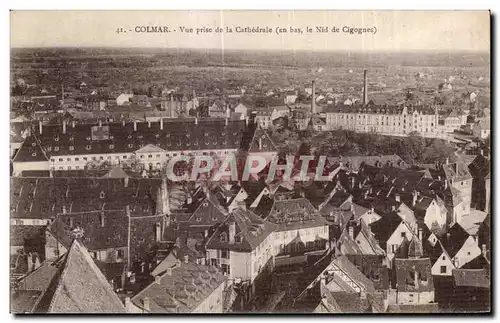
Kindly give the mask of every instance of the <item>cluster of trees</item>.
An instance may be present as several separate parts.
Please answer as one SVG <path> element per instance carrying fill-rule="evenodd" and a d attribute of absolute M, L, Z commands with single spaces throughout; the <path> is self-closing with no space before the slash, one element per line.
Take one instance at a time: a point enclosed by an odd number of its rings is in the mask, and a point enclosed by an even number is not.
<path fill-rule="evenodd" d="M 452 162 L 455 158 L 455 148 L 444 140 L 431 138 L 423 138 L 416 133 L 412 133 L 406 137 L 394 137 L 368 133 L 358 133 L 346 130 L 339 130 L 324 132 L 314 132 L 310 130 L 300 132 L 290 127 L 285 127 L 280 129 L 272 129 L 271 133 L 281 153 L 286 154 L 295 154 L 302 150 L 307 151 L 308 149 L 317 154 L 331 156 L 352 156 L 363 155 L 367 156 L 380 155 L 398 155 L 409 164 L 422 163 L 433 163 L 437 161 L 445 162 L 448 157 Z"/>

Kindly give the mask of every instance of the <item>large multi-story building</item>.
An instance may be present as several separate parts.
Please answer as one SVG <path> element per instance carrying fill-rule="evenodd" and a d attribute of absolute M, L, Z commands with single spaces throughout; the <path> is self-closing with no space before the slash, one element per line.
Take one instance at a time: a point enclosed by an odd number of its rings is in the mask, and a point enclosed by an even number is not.
<path fill-rule="evenodd" d="M 413 132 L 417 132 L 422 135 L 427 136 L 437 134 L 438 120 L 437 108 L 433 108 L 429 106 L 412 106 L 398 105 L 400 106 L 376 105 L 371 101 L 368 104 L 348 106 L 343 104 L 332 107 L 326 111 L 326 125 L 330 130 L 339 129 L 351 130 L 359 132 L 373 132 L 385 134 L 400 135 L 407 135 Z"/>
<path fill-rule="evenodd" d="M 100 121 L 98 125 L 86 124 L 38 125 L 26 139 L 13 159 L 13 175 L 15 176 L 26 170 L 75 170 L 88 168 L 90 164 L 101 164 L 106 162 L 109 166 L 133 162 L 139 162 L 146 170 L 161 169 L 171 157 L 182 155 L 217 155 L 222 156 L 237 152 L 241 145 L 243 135 L 247 128 L 247 124 L 241 120 L 235 121 L 226 119 L 212 120 L 193 118 L 166 120 L 161 119 L 157 122 L 109 123 L 105 124 Z"/>

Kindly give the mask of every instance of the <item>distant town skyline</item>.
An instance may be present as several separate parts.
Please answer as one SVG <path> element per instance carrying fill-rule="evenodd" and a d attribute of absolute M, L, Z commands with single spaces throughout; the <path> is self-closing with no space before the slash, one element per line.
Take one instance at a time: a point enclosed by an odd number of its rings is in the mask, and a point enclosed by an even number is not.
<path fill-rule="evenodd" d="M 11 47 L 109 47 L 219 49 L 238 50 L 327 51 L 385 51 L 389 52 L 408 51 L 469 51 L 488 52 L 490 48 L 490 20 L 488 11 L 270 11 L 11 11 Z M 137 27 L 143 30 L 149 26 L 169 26 L 171 33 L 156 33 L 134 32 Z M 314 30 L 316 26 L 336 27 L 341 30 L 336 33 L 305 33 L 307 25 Z M 233 33 L 201 33 L 196 36 L 196 28 L 233 28 Z M 344 26 L 348 28 L 377 28 L 377 33 L 351 34 L 341 31 Z M 272 31 L 268 33 L 235 33 L 235 27 L 246 28 L 258 27 Z M 180 33 L 180 27 L 193 28 L 194 33 Z M 302 34 L 290 34 L 290 27 L 302 29 Z M 276 34 L 276 27 L 286 28 L 288 32 L 284 34 Z M 126 33 L 116 33 L 121 27 Z"/>

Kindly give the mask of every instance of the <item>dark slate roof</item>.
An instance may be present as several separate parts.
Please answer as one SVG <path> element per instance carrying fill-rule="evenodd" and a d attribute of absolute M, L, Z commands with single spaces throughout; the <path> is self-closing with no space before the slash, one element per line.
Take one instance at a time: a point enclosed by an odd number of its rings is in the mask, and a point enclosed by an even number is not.
<path fill-rule="evenodd" d="M 381 243 L 386 243 L 387 241 L 401 223 L 402 221 L 401 217 L 395 212 L 391 212 L 389 213 L 381 214 L 381 219 L 369 225 L 371 230 L 374 234 L 376 239 Z"/>
<path fill-rule="evenodd" d="M 385 255 L 347 255 L 347 257 L 363 274 L 365 276 L 372 281 L 376 290 L 389 290 L 389 274 L 387 266 L 384 263 L 385 259 Z"/>
<path fill-rule="evenodd" d="M 274 140 L 272 139 L 270 135 L 265 129 L 257 128 L 254 133 L 254 135 L 249 147 L 249 153 L 268 152 L 277 152 L 277 147 Z"/>
<path fill-rule="evenodd" d="M 128 218 L 124 210 L 118 211 L 100 211 L 73 213 L 59 214 L 53 223 L 49 225 L 48 230 L 55 238 L 67 248 L 71 245 L 73 238 L 73 230 L 78 229 L 83 230 L 83 235 L 79 240 L 87 249 L 92 251 L 103 250 L 110 248 L 119 248 L 127 247 L 128 243 L 128 227 L 129 225 Z"/>
<path fill-rule="evenodd" d="M 156 241 L 156 226 L 158 222 L 161 228 L 165 228 L 165 217 L 161 215 L 158 216 L 136 217 L 130 217 L 130 256 L 131 262 L 141 261 L 151 250 L 162 242 Z"/>
<path fill-rule="evenodd" d="M 454 224 L 440 240 L 443 246 L 451 258 L 453 258 L 463 246 L 465 242 L 469 237 L 469 235 L 462 227 L 462 226 L 457 223 Z"/>
<path fill-rule="evenodd" d="M 486 178 L 490 173 L 491 172 L 490 167 L 491 169 L 490 161 L 486 158 L 484 156 L 478 155 L 479 156 L 475 156 L 474 160 L 470 163 L 468 167 L 471 174 L 474 178 Z"/>
<path fill-rule="evenodd" d="M 330 113 L 339 113 L 372 114 L 402 114 L 404 105 L 377 105 L 372 100 L 365 105 L 358 104 L 350 105 L 340 104 L 328 106 L 325 112 Z M 414 106 L 408 106 L 407 109 L 408 114 L 412 114 L 415 112 L 423 114 L 427 114 L 434 115 L 436 111 L 430 106 L 416 105 Z"/>
<path fill-rule="evenodd" d="M 104 178 L 11 178 L 11 218 L 22 218 L 45 219 L 53 218 L 59 213 L 63 213 L 63 207 L 69 213 L 123 209 L 129 204 L 131 216 L 156 215 L 156 207 L 162 179 L 129 178 L 126 187 L 124 179 Z"/>
<path fill-rule="evenodd" d="M 395 266 L 397 286 L 397 292 L 427 292 L 434 291 L 433 277 L 431 271 L 431 262 L 429 258 L 411 259 L 399 259 L 395 258 Z M 414 279 L 415 277 L 414 272 L 418 272 L 418 281 L 416 285 Z"/>
<path fill-rule="evenodd" d="M 40 313 L 122 313 L 126 311 L 124 306 L 86 250 L 77 240 L 74 240 L 69 250 L 64 257 L 61 265 L 37 305 L 35 312 Z"/>
<path fill-rule="evenodd" d="M 350 156 L 330 157 L 328 161 L 333 162 L 340 163 L 344 166 L 356 172 L 360 169 L 362 165 L 367 165 L 372 166 L 378 168 L 385 166 L 392 166 L 400 168 L 408 168 L 409 166 L 400 156 L 396 155 L 382 155 L 378 156 Z"/>
<path fill-rule="evenodd" d="M 472 287 L 485 288 L 490 289 L 491 287 L 490 274 L 488 269 L 453 269 L 452 273 L 454 281 L 454 285 L 458 287 Z"/>
<path fill-rule="evenodd" d="M 226 219 L 227 215 L 227 211 L 222 207 L 214 194 L 210 194 L 209 196 L 202 201 L 196 211 L 191 215 L 187 221 L 189 225 L 202 226 L 207 226 L 209 227 L 222 222 Z"/>
<path fill-rule="evenodd" d="M 45 231 L 46 227 L 45 225 L 41 226 L 21 225 L 11 225 L 10 236 L 10 246 L 24 246 L 27 244 L 32 244 L 37 243 L 41 245 L 45 245 Z"/>
<path fill-rule="evenodd" d="M 15 314 L 20 313 L 32 313 L 36 304 L 41 295 L 41 291 L 33 290 L 28 291 L 26 290 L 19 290 L 12 293 L 10 299 L 10 311 Z"/>
<path fill-rule="evenodd" d="M 279 227 L 262 219 L 249 210 L 239 209 L 235 209 L 217 229 L 208 241 L 206 245 L 206 249 L 229 249 L 227 250 L 250 252 L 255 249 L 271 234 Z M 234 221 L 236 230 L 235 235 L 236 239 L 234 244 L 229 244 L 229 224 Z M 221 239 L 221 234 L 225 234 L 225 239 Z"/>
<path fill-rule="evenodd" d="M 241 140 L 246 128 L 245 121 L 229 121 L 227 126 L 224 120 L 199 120 L 198 125 L 192 120 L 167 120 L 163 120 L 163 131 L 160 127 L 160 122 L 138 122 L 136 132 L 133 123 L 110 123 L 99 126 L 90 124 L 76 124 L 74 128 L 70 125 L 66 126 L 66 133 L 63 133 L 63 125 L 48 125 L 42 126 L 42 134 L 39 133 L 39 129 L 32 130 L 32 135 L 27 138 L 14 158 L 14 162 L 20 162 L 46 160 L 50 157 L 62 155 L 83 155 L 133 152 L 149 144 L 154 145 L 168 151 L 204 150 L 227 149 L 239 149 L 241 145 Z"/>
<path fill-rule="evenodd" d="M 130 300 L 137 306 L 144 309 L 144 299 L 149 298 L 150 313 L 188 313 L 193 311 L 203 301 L 217 288 L 225 282 L 226 278 L 217 268 L 209 266 L 205 266 L 190 262 L 187 263 L 179 262 L 172 268 L 170 275 L 168 271 L 161 276 L 158 276 L 158 281 L 154 281 Z"/>
<path fill-rule="evenodd" d="M 328 221 L 321 216 L 320 214 L 306 198 L 298 198 L 296 199 L 275 199 L 274 203 L 269 214 L 266 219 L 266 220 L 279 226 L 278 231 L 285 231 L 300 228 L 316 227 L 321 226 L 328 225 Z"/>

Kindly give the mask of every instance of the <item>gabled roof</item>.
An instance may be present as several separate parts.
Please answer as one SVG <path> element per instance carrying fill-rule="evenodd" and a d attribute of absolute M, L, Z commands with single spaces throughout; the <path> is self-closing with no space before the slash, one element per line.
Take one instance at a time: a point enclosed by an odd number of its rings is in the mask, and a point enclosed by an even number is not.
<path fill-rule="evenodd" d="M 208 241 L 206 245 L 206 249 L 226 249 L 236 251 L 241 251 L 250 252 L 255 249 L 271 234 L 279 227 L 260 218 L 251 211 L 237 208 L 226 219 L 222 225 L 220 225 Z M 229 241 L 229 225 L 231 222 L 235 222 L 235 243 L 231 244 Z M 225 240 L 221 237 L 225 233 Z"/>
<path fill-rule="evenodd" d="M 396 279 L 397 285 L 396 287 L 398 292 L 429 292 L 434 290 L 433 277 L 431 271 L 431 262 L 429 258 L 411 259 L 397 259 L 396 257 L 395 262 Z M 415 282 L 415 273 L 417 273 L 417 282 Z"/>
<path fill-rule="evenodd" d="M 461 162 L 457 162 L 457 163 L 450 164 L 446 164 L 442 165 L 442 171 L 444 174 L 445 178 L 453 182 L 466 180 L 472 178 L 472 176 L 466 164 Z"/>
<path fill-rule="evenodd" d="M 43 292 L 47 289 L 52 279 L 56 273 L 58 269 L 58 262 L 45 261 L 36 269 L 20 279 L 18 282 L 19 289 L 24 290 L 34 290 L 38 291 Z"/>
<path fill-rule="evenodd" d="M 190 225 L 203 226 L 212 226 L 218 223 L 222 223 L 227 216 L 227 211 L 220 205 L 217 199 L 214 195 L 210 194 L 207 198 L 204 199 L 196 210 L 187 221 Z"/>
<path fill-rule="evenodd" d="M 37 304 L 35 312 L 40 313 L 126 313 L 125 308 L 120 300 L 114 292 L 104 276 L 92 259 L 85 248 L 75 239 L 64 258 L 60 267 L 50 283 L 47 289 Z"/>
<path fill-rule="evenodd" d="M 448 228 L 447 234 L 440 239 L 443 246 L 451 258 L 453 258 L 463 246 L 466 241 L 469 237 L 469 234 L 456 222 L 449 230 Z"/>
<path fill-rule="evenodd" d="M 268 221 L 279 225 L 279 231 L 283 231 L 292 230 L 298 228 L 304 228 L 328 225 L 328 221 L 321 216 L 320 214 L 306 198 L 298 198 L 294 199 L 285 199 L 275 200 L 270 212 L 266 219 Z"/>
<path fill-rule="evenodd" d="M 250 153 L 267 152 L 274 152 L 278 150 L 276 145 L 274 141 L 266 130 L 257 127 L 254 133 L 254 135 L 250 144 L 248 152 Z"/>
<path fill-rule="evenodd" d="M 171 268 L 171 272 L 168 271 L 138 293 L 131 300 L 137 307 L 145 309 L 145 298 L 149 303 L 149 313 L 188 313 L 194 310 L 223 283 L 225 282 L 226 278 L 216 267 L 200 265 L 190 262 L 187 263 L 179 262 Z"/>
<path fill-rule="evenodd" d="M 63 133 L 63 125 L 43 125 L 41 135 L 38 128 L 31 131 L 32 135 L 27 138 L 14 158 L 14 162 L 39 161 L 47 160 L 51 157 L 66 155 L 83 155 L 117 153 L 132 153 L 150 144 L 167 151 L 180 151 L 226 149 L 240 149 L 242 137 L 247 128 L 245 121 L 231 120 L 226 124 L 225 120 L 202 119 L 196 124 L 192 118 L 180 119 L 163 119 L 163 130 L 159 122 L 137 122 L 135 131 L 133 123 L 110 123 L 98 125 L 92 124 L 78 124 L 66 126 L 66 133 Z"/>

